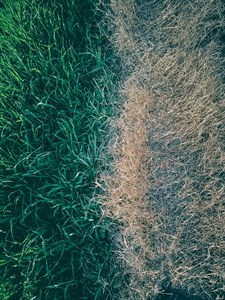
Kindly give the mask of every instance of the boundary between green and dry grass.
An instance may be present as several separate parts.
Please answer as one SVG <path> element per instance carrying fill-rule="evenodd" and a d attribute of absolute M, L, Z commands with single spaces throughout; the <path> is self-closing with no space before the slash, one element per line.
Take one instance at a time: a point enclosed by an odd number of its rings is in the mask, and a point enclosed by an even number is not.
<path fill-rule="evenodd" d="M 51 0 L 45 1 L 33 1 L 19 0 L 15 1 L 0 1 L 1 56 L 0 60 L 1 78 L 0 128 L 1 132 L 0 151 L 0 235 L 1 239 L 0 250 L 0 298 L 4 300 L 15 299 L 106 299 L 109 295 L 108 287 L 110 279 L 111 242 L 108 233 L 111 223 L 105 219 L 103 223 L 96 195 L 98 192 L 95 183 L 103 164 L 100 154 L 104 150 L 105 124 L 112 111 L 112 103 L 107 102 L 107 95 L 112 87 L 113 74 L 110 70 L 115 61 L 96 25 L 99 17 L 94 8 L 96 1 L 86 0 L 74 1 L 70 0 L 64 1 Z"/>

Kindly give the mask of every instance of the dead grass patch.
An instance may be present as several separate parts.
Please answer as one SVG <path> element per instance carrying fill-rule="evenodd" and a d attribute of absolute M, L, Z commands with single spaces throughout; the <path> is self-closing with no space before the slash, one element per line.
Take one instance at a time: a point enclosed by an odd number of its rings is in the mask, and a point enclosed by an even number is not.
<path fill-rule="evenodd" d="M 118 299 L 154 299 L 159 283 L 166 278 L 172 281 L 173 287 L 210 299 L 224 299 L 225 273 L 224 261 L 225 253 L 225 225 L 224 221 L 225 205 L 224 122 L 225 105 L 224 100 L 224 60 L 221 55 L 222 47 L 220 39 L 225 27 L 224 15 L 225 7 L 221 0 L 175 1 L 130 1 L 112 0 L 106 13 L 113 33 L 111 40 L 124 62 L 124 74 L 131 73 L 124 81 L 121 94 L 124 104 L 121 115 L 114 125 L 118 134 L 113 149 L 114 159 L 111 167 L 115 174 L 108 180 L 108 194 L 109 198 L 104 207 L 105 213 L 121 223 L 121 232 L 115 239 L 118 243 L 118 257 L 129 275 L 128 285 L 121 293 Z"/>
<path fill-rule="evenodd" d="M 116 241 L 120 246 L 119 256 L 121 261 L 125 263 L 124 267 L 133 270 L 132 273 L 138 273 L 140 277 L 138 281 L 142 280 L 142 271 L 145 267 L 145 262 L 148 249 L 148 228 L 152 218 L 147 209 L 147 202 L 148 184 L 147 180 L 148 172 L 148 162 L 150 155 L 148 148 L 148 131 L 149 111 L 152 106 L 152 102 L 148 93 L 136 82 L 131 78 L 124 83 L 122 94 L 125 99 L 123 111 L 119 119 L 113 125 L 114 129 L 118 132 L 117 140 L 111 150 L 115 158 L 113 162 L 113 167 L 114 175 L 108 179 L 108 186 L 109 200 L 106 202 L 105 213 L 112 218 L 118 220 L 121 224 L 121 228 L 120 235 Z M 131 289 L 139 288 L 138 285 Z"/>

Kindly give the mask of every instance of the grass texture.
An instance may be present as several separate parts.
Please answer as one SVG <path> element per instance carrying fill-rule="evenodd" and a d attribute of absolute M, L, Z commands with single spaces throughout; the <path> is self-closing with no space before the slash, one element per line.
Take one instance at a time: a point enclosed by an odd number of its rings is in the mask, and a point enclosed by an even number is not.
<path fill-rule="evenodd" d="M 176 295 L 188 299 L 223 300 L 225 292 L 224 262 L 225 252 L 225 225 L 224 220 L 225 200 L 224 90 L 224 57 L 225 8 L 222 0 L 199 0 L 195 1 L 165 0 L 156 1 L 144 0 L 62 0 L 0 1 L 1 58 L 0 114 L 0 298 L 4 300 L 102 300 L 133 300 L 178 299 Z M 110 51 L 106 38 L 110 40 L 115 52 Z M 123 68 L 117 71 L 118 57 Z M 118 76 L 115 88 L 113 69 Z"/>
<path fill-rule="evenodd" d="M 99 189 L 96 185 L 96 180 L 104 164 L 101 153 L 104 149 L 104 142 L 106 121 L 112 112 L 112 106 L 106 98 L 112 85 L 113 74 L 109 68 L 115 61 L 108 49 L 105 39 L 98 30 L 97 23 L 100 16 L 95 8 L 95 1 L 88 0 L 76 1 L 69 0 L 61 1 L 55 0 L 39 1 L 16 0 L 14 1 L 0 1 L 0 22 L 1 40 L 0 75 L 1 79 L 0 88 L 1 101 L 0 106 L 0 227 L 0 296 L 1 300 L 38 299 L 50 300 L 71 299 L 106 299 L 109 293 L 107 289 L 110 280 L 111 242 L 108 234 L 111 224 L 107 219 L 103 220 L 97 197 Z"/>
<path fill-rule="evenodd" d="M 224 263 L 225 251 L 225 225 L 224 221 L 225 203 L 225 160 L 224 128 L 225 98 L 224 48 L 225 10 L 224 2 L 219 0 L 178 1 L 174 0 L 151 1 L 141 0 L 113 0 L 105 4 L 105 20 L 102 29 L 110 38 L 116 52 L 121 57 L 124 68 L 120 86 L 119 98 L 123 105 L 120 118 L 112 122 L 113 141 L 109 150 L 114 157 L 111 167 L 115 175 L 105 178 L 108 187 L 107 192 L 108 201 L 104 207 L 105 214 L 120 222 L 120 230 L 113 240 L 117 246 L 117 263 L 122 265 L 125 271 L 120 292 L 114 299 L 156 299 L 157 294 L 161 293 L 161 299 L 176 299 L 172 291 L 179 291 L 187 295 L 198 296 L 204 299 L 224 299 L 225 291 Z M 163 295 L 163 287 L 170 286 L 171 294 Z"/>

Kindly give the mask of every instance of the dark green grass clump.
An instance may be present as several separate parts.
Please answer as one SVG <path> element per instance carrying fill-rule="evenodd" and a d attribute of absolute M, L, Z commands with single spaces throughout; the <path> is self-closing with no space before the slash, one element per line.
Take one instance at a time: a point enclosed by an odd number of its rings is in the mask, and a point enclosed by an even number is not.
<path fill-rule="evenodd" d="M 105 122 L 111 111 L 111 106 L 107 103 L 105 95 L 108 91 L 113 76 L 108 67 L 113 61 L 111 54 L 102 51 L 105 42 L 96 25 L 99 17 L 94 11 L 94 3 L 90 0 L 74 1 L 70 0 L 60 1 L 54 0 L 36 1 L 17 0 L 19 1 L 0 1 L 1 55 L 0 59 L 1 79 L 0 127 L 1 131 L 0 150 L 0 239 L 0 298 L 5 299 L 107 299 L 107 285 L 110 277 L 108 268 L 110 259 L 111 244 L 107 234 L 110 223 L 102 222 L 100 210 L 95 196 L 98 191 L 94 185 L 101 168 L 100 154 L 102 150 L 101 142 L 104 135 Z"/>

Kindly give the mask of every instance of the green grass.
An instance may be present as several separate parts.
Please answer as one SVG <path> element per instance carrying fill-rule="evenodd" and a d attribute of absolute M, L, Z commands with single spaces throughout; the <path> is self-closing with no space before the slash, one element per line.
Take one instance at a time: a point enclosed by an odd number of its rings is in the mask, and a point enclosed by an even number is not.
<path fill-rule="evenodd" d="M 106 46 L 106 42 L 99 32 L 96 23 L 100 17 L 94 9 L 95 1 L 87 0 L 47 0 L 43 1 L 13 0 L 0 2 L 0 45 L 1 49 L 0 66 L 1 77 L 0 90 L 1 99 L 0 108 L 0 228 L 0 299 L 6 300 L 11 299 L 52 299 L 108 299 L 109 295 L 108 287 L 112 273 L 110 266 L 112 245 L 110 241 L 109 232 L 112 224 L 108 221 L 103 221 L 97 198 L 98 191 L 95 182 L 104 163 L 100 158 L 104 147 L 102 142 L 105 137 L 105 124 L 112 111 L 112 104 L 108 102 L 106 95 L 112 86 L 113 74 L 109 68 L 116 61 Z"/>

